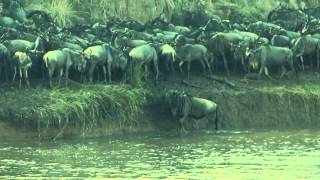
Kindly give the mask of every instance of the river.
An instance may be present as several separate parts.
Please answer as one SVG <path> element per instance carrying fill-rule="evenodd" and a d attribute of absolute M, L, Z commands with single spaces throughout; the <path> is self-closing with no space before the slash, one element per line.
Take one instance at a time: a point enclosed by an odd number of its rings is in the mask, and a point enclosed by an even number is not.
<path fill-rule="evenodd" d="M 247 131 L 196 132 L 181 137 L 174 134 L 145 134 L 141 135 L 135 134 L 129 136 L 86 139 L 77 139 L 59 140 L 55 142 L 27 141 L 20 141 L 0 142 L 0 179 L 12 179 L 25 178 L 29 179 L 46 178 L 67 178 L 76 179 L 87 178 L 150 179 L 221 179 L 225 180 L 230 179 L 269 179 L 320 179 L 320 130 L 251 130 Z"/>

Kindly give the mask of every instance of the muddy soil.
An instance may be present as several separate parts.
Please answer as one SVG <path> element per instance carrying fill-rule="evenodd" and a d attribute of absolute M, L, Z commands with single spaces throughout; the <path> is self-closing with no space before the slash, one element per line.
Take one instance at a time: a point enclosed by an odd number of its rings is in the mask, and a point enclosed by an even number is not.
<path fill-rule="evenodd" d="M 93 137 L 129 133 L 134 133 L 156 131 L 176 131 L 177 127 L 177 122 L 172 117 L 169 110 L 163 102 L 162 96 L 165 91 L 171 89 L 178 89 L 182 91 L 186 91 L 192 95 L 213 100 L 219 105 L 219 113 L 220 129 L 233 130 L 237 129 L 266 128 L 316 128 L 320 127 L 320 88 L 319 73 L 307 72 L 300 75 L 298 79 L 293 78 L 287 79 L 278 79 L 276 76 L 274 81 L 265 79 L 261 80 L 243 80 L 239 74 L 224 79 L 233 84 L 233 86 L 207 78 L 200 73 L 196 73 L 188 80 L 183 76 L 179 74 L 164 76 L 156 87 L 151 81 L 145 83 L 144 87 L 147 93 L 145 94 L 147 101 L 142 110 L 143 112 L 137 119 L 138 124 L 122 127 L 121 128 L 116 120 L 108 121 L 96 128 L 83 132 L 79 127 L 75 126 L 66 128 L 61 137 Z M 5 122 L 0 119 L 0 138 L 5 139 L 10 139 L 32 138 L 39 137 L 39 133 L 29 129 L 21 125 L 12 124 L 7 121 Z M 202 121 L 194 121 L 190 119 L 187 124 L 187 129 L 191 130 L 204 129 L 208 126 L 206 118 Z M 53 138 L 61 129 L 50 129 L 42 130 L 41 138 Z M 6 101 L 1 101 L 1 107 L 10 106 Z M 29 103 L 18 105 L 27 107 L 33 105 Z M 16 98 L 14 96 L 5 98 Z M 221 74 L 216 76 L 223 77 Z M 10 102 L 18 102 L 16 101 L 7 101 Z M 16 88 L 15 91 L 20 92 Z"/>

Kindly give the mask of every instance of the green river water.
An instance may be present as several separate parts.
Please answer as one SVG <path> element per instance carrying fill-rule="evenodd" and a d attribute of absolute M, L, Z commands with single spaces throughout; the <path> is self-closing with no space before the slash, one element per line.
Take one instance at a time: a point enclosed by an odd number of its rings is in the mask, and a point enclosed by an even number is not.
<path fill-rule="evenodd" d="M 70 179 L 106 178 L 129 179 L 223 179 L 266 179 L 270 180 L 279 179 L 320 179 L 320 130 L 272 130 L 256 131 L 244 131 L 204 132 L 191 133 L 182 137 L 172 134 L 149 134 L 91 139 L 61 140 L 55 142 L 23 141 L 0 142 L 0 179 L 59 179 L 63 178 Z"/>

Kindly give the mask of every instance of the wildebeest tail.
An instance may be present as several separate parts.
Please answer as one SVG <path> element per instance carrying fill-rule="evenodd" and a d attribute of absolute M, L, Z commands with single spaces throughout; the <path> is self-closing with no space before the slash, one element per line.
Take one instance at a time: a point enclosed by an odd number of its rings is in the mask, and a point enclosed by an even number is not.
<path fill-rule="evenodd" d="M 44 62 L 46 67 L 48 68 L 48 55 L 46 53 L 43 57 Z"/>
<path fill-rule="evenodd" d="M 215 126 L 216 130 L 218 130 L 218 120 L 219 122 L 218 113 L 218 107 L 219 107 L 218 105 L 216 109 L 216 113 Z"/>

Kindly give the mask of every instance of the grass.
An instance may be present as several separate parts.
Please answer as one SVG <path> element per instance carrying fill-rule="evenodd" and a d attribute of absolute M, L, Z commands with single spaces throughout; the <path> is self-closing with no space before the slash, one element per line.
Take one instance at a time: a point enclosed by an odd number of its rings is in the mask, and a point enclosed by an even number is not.
<path fill-rule="evenodd" d="M 268 13 L 273 9 L 278 6 L 281 0 L 240 0 L 236 1 L 232 0 L 149 0 L 147 1 L 137 0 L 62 0 L 25 0 L 23 1 L 29 10 L 34 9 L 41 9 L 47 11 L 60 26 L 70 26 L 74 23 L 78 23 L 77 21 L 90 21 L 96 22 L 97 21 L 104 22 L 114 16 L 122 19 L 131 18 L 143 23 L 145 23 L 157 17 L 163 12 L 170 20 L 175 11 L 178 15 L 183 10 L 203 10 L 211 12 L 220 16 L 227 20 L 232 13 L 239 13 L 252 19 L 259 20 L 265 20 Z M 317 0 L 287 0 L 292 8 L 315 7 L 319 6 L 320 2 Z"/>
<path fill-rule="evenodd" d="M 306 82 L 299 84 L 281 85 L 275 85 L 268 87 L 262 87 L 256 88 L 259 92 L 263 92 L 268 93 L 277 94 L 280 96 L 281 96 L 286 93 L 296 94 L 301 95 L 306 97 L 312 95 L 312 96 L 317 95 L 315 96 L 320 96 L 320 84 L 314 82 L 310 82 L 306 81 Z"/>
<path fill-rule="evenodd" d="M 0 119 L 14 124 L 17 126 L 23 126 L 38 130 L 39 134 L 42 128 L 58 128 L 62 130 L 68 126 L 72 126 L 81 127 L 83 132 L 90 131 L 90 129 L 102 126 L 111 121 L 118 121 L 120 128 L 125 127 L 138 125 L 138 117 L 142 112 L 143 107 L 146 103 L 145 96 L 145 91 L 142 89 L 132 89 L 128 86 L 124 85 L 81 85 L 81 87 L 70 89 L 55 89 L 51 90 L 42 88 L 28 89 L 3 89 L 1 93 L 0 103 L 2 104 L 0 108 Z"/>
<path fill-rule="evenodd" d="M 52 18 L 54 22 L 58 24 L 61 27 L 70 27 L 77 23 L 80 23 L 83 18 L 81 15 L 81 11 L 76 10 L 76 4 L 80 3 L 80 0 L 39 0 L 39 1 L 26 3 L 27 4 L 26 9 L 29 10 L 43 10 L 47 12 Z"/>

